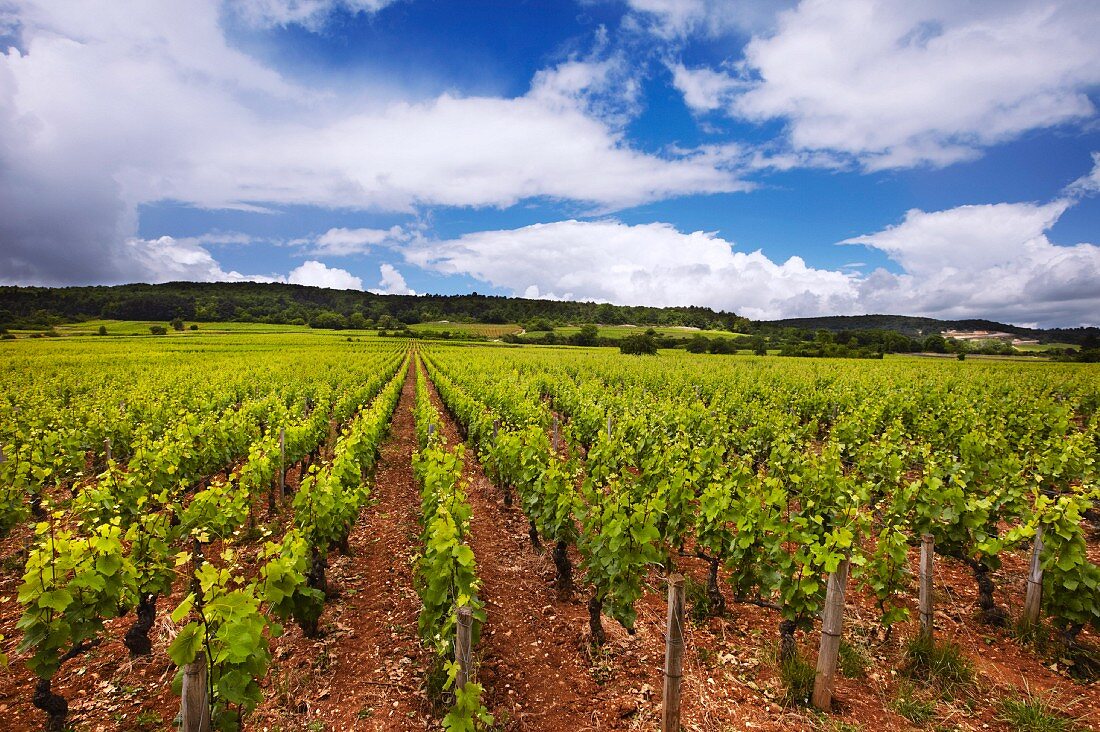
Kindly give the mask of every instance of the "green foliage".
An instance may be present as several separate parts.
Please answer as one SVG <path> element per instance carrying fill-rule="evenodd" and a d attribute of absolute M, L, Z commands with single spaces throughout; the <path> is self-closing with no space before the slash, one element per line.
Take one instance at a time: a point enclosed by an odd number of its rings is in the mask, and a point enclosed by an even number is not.
<path fill-rule="evenodd" d="M 658 345 L 656 340 L 653 336 L 642 333 L 629 336 L 620 340 L 619 343 L 620 352 L 624 354 L 635 355 L 657 355 Z"/>
<path fill-rule="evenodd" d="M 279 632 L 278 626 L 271 626 L 261 609 L 256 584 L 245 584 L 234 576 L 234 569 L 217 567 L 214 563 L 203 563 L 193 572 L 200 594 L 189 593 L 172 614 L 172 620 L 177 623 L 190 616 L 194 618 L 181 628 L 168 649 L 169 658 L 181 669 L 197 659 L 207 662 L 212 697 L 210 701 L 214 726 L 220 730 L 236 730 L 238 718 L 252 711 L 262 699 L 260 682 L 266 674 L 271 659 L 266 631 Z M 227 549 L 220 559 L 232 568 L 237 556 Z"/>
<path fill-rule="evenodd" d="M 292 617 L 310 636 L 315 628 L 323 609 L 325 598 L 323 591 L 307 586 L 307 580 L 311 559 L 309 543 L 297 530 L 289 530 L 280 542 L 267 542 L 260 557 L 266 561 L 260 568 L 262 583 L 260 594 L 275 615 L 284 621 Z"/>
<path fill-rule="evenodd" d="M 96 639 L 102 631 L 104 619 L 114 617 L 136 590 L 132 566 L 125 555 L 122 541 L 123 533 L 118 520 L 92 528 L 83 534 L 59 528 L 53 525 L 58 516 L 36 525 L 36 544 L 29 554 L 23 579 L 18 591 L 18 600 L 25 610 L 16 625 L 23 635 L 17 651 L 26 655 L 27 668 L 44 680 L 57 674 L 65 654 Z"/>

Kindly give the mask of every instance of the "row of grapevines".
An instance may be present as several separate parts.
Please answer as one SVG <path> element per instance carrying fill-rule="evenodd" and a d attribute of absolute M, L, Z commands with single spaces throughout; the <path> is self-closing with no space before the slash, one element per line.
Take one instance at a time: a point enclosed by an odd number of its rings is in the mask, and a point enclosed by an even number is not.
<path fill-rule="evenodd" d="M 416 586 L 422 605 L 417 629 L 422 641 L 432 650 L 446 677 L 442 690 L 453 693 L 454 701 L 443 721 L 443 728 L 456 732 L 488 728 L 494 721 L 481 702 L 483 686 L 471 680 L 458 689 L 457 681 L 461 666 L 456 654 L 455 636 L 460 608 L 469 608 L 472 616 L 471 645 L 476 644 L 486 613 L 477 593 L 480 587 L 474 554 L 467 542 L 471 513 L 463 483 L 464 445 L 448 448 L 437 411 L 431 401 L 423 371 L 417 367 L 415 417 L 418 447 L 412 458 L 413 470 L 421 489 L 421 554 L 416 575 Z M 472 659 L 463 659 L 465 667 L 473 669 Z"/>

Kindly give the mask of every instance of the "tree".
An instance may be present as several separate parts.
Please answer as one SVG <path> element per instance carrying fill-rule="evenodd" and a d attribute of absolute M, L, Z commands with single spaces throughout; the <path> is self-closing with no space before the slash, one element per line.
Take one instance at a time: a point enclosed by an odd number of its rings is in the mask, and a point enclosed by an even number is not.
<path fill-rule="evenodd" d="M 621 353 L 632 355 L 656 355 L 658 347 L 656 340 L 652 336 L 644 334 L 634 334 L 626 337 L 621 340 L 619 345 Z"/>
<path fill-rule="evenodd" d="M 347 327 L 347 321 L 341 314 L 331 311 L 323 311 L 311 317 L 309 324 L 311 328 L 320 329 L 334 329 L 339 330 Z"/>
<path fill-rule="evenodd" d="M 709 352 L 713 354 L 731 354 L 736 352 L 736 348 L 734 347 L 729 339 L 718 337 L 709 342 Z"/>
<path fill-rule="evenodd" d="M 185 327 L 182 319 L 178 317 L 170 320 L 170 325 L 176 332 L 183 331 Z"/>
<path fill-rule="evenodd" d="M 598 342 L 598 328 L 593 324 L 584 324 L 578 333 L 573 336 L 572 341 L 574 345 L 583 346 L 595 346 Z"/>
<path fill-rule="evenodd" d="M 385 314 L 377 319 L 377 325 L 380 330 L 397 330 L 401 329 L 402 325 L 396 318 L 388 314 Z"/>
<path fill-rule="evenodd" d="M 767 344 L 765 338 L 757 336 L 759 337 L 754 338 L 752 347 L 754 355 L 763 356 L 767 356 Z"/>
<path fill-rule="evenodd" d="M 923 344 L 923 348 L 926 352 L 939 353 L 946 353 L 946 341 L 942 335 L 938 334 L 931 334 L 924 339 Z"/>
<path fill-rule="evenodd" d="M 688 352 L 697 354 L 706 352 L 710 345 L 710 341 L 704 336 L 700 334 L 697 334 L 687 341 L 685 348 Z"/>
<path fill-rule="evenodd" d="M 98 329 L 98 335 L 103 336 L 107 335 L 107 330 L 105 325 L 101 325 Z"/>

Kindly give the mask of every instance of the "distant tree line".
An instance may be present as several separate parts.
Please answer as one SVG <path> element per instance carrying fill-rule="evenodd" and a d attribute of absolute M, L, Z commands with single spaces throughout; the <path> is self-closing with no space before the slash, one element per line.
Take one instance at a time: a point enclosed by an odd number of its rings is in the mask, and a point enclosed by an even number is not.
<path fill-rule="evenodd" d="M 691 345 L 692 350 L 715 353 L 770 349 L 791 355 L 820 356 L 858 356 L 939 350 L 940 332 L 947 329 L 1001 331 L 1046 342 L 1061 342 L 1075 345 L 1059 357 L 1082 360 L 1100 341 L 1099 328 L 1030 329 L 984 320 L 943 321 L 930 318 L 888 315 L 840 316 L 753 322 L 734 313 L 699 307 L 669 307 L 618 306 L 606 303 L 550 301 L 482 295 L 388 295 L 274 283 L 179 283 L 53 288 L 0 286 L 0 329 L 38 330 L 48 334 L 56 325 L 95 319 L 208 322 L 249 322 L 301 325 L 327 329 L 376 329 L 402 333 L 407 325 L 445 320 L 457 323 L 525 324 L 524 341 L 550 344 L 619 346 L 619 342 L 586 331 L 566 337 L 553 332 L 553 328 L 565 325 L 619 325 L 670 326 L 729 332 L 732 336 L 700 340 L 652 335 L 660 348 Z M 1012 347 L 989 341 L 969 351 L 979 353 Z M 944 354 L 964 348 L 943 343 Z M 470 335 L 451 332 L 450 338 L 475 339 Z"/>
<path fill-rule="evenodd" d="M 145 320 L 149 321 L 248 322 L 307 325 L 320 328 L 391 327 L 443 320 L 497 324 L 525 323 L 541 318 L 557 323 L 642 324 L 742 331 L 750 326 L 750 321 L 735 314 L 701 307 L 663 308 L 613 305 L 606 303 L 550 301 L 482 295 L 387 295 L 274 283 L 194 283 L 181 282 L 155 285 L 139 284 L 104 287 L 0 287 L 0 327 L 43 330 L 58 324 L 95 319 Z"/>

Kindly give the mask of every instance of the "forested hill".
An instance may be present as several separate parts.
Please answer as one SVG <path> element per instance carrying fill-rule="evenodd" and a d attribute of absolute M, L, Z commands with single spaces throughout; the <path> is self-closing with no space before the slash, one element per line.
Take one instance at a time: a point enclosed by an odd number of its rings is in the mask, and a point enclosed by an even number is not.
<path fill-rule="evenodd" d="M 655 308 L 565 301 L 540 300 L 480 295 L 380 295 L 366 292 L 274 283 L 201 283 L 177 282 L 155 285 L 141 284 L 52 288 L 0 286 L 0 327 L 37 327 L 51 325 L 51 319 L 69 320 L 98 318 L 144 320 L 248 321 L 279 323 L 314 323 L 332 313 L 346 318 L 358 312 L 363 319 L 376 322 L 386 315 L 407 324 L 443 320 L 491 323 L 525 323 L 538 318 L 571 323 L 634 324 L 685 326 L 737 331 L 747 327 L 748 321 L 733 314 L 700 307 Z"/>
<path fill-rule="evenodd" d="M 913 337 L 950 329 L 1002 331 L 1040 340 L 1078 343 L 1096 340 L 1100 334 L 1098 328 L 1029 329 L 986 320 L 945 321 L 928 318 L 891 315 L 842 316 L 754 322 L 733 313 L 698 307 L 663 308 L 613 305 L 605 303 L 555 301 L 480 295 L 391 295 L 274 283 L 202 283 L 180 282 L 154 285 L 142 284 L 55 288 L 0 286 L 0 328 L 43 328 L 60 323 L 99 318 L 130 320 L 174 320 L 298 323 L 326 327 L 332 322 L 343 322 L 354 327 L 376 324 L 385 317 L 408 324 L 441 320 L 525 324 L 537 319 L 574 324 L 586 323 L 682 326 L 746 333 L 766 333 L 789 329 L 816 331 L 890 330 Z"/>
<path fill-rule="evenodd" d="M 983 330 L 1009 333 L 1025 338 L 1072 343 L 1081 343 L 1085 341 L 1095 341 L 1100 334 L 1100 329 L 1093 327 L 1038 329 L 1017 326 L 984 319 L 942 320 L 924 317 L 896 315 L 873 314 L 856 316 L 834 316 L 810 318 L 795 318 L 755 323 L 758 327 L 773 328 L 794 328 L 802 330 L 825 330 L 834 332 L 872 330 L 882 330 L 893 331 L 911 337 L 919 337 L 948 330 L 970 331 Z"/>

